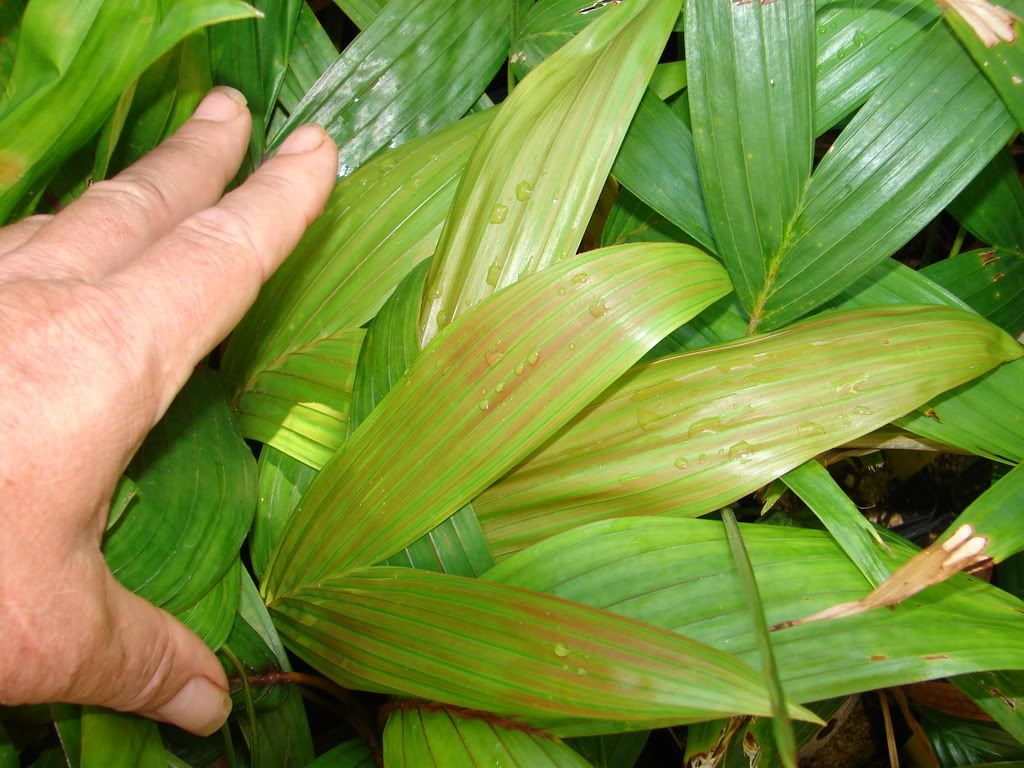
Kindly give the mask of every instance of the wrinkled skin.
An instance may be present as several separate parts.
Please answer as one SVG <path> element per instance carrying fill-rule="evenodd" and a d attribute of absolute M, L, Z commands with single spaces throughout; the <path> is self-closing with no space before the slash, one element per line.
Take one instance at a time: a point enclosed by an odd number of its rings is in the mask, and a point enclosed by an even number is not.
<path fill-rule="evenodd" d="M 237 189 L 223 196 L 245 153 L 252 121 L 240 93 L 220 87 L 211 92 L 173 137 L 112 180 L 100 182 L 55 217 L 31 217 L 0 230 L 0 609 L 0 705 L 60 701 L 98 705 L 145 714 L 205 736 L 222 725 L 230 709 L 226 677 L 216 657 L 199 638 L 169 615 L 119 586 L 99 553 L 109 502 L 119 475 L 197 364 L 229 332 L 323 206 L 335 180 L 338 150 L 318 126 L 295 130 L 277 153 Z"/>

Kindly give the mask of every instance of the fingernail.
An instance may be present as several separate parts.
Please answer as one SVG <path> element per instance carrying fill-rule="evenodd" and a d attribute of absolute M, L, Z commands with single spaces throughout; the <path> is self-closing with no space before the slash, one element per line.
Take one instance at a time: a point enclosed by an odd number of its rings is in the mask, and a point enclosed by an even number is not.
<path fill-rule="evenodd" d="M 189 680 L 173 698 L 155 712 L 157 718 L 176 725 L 199 736 L 208 736 L 222 726 L 231 710 L 231 702 L 229 694 L 204 677 L 198 676 Z"/>
<path fill-rule="evenodd" d="M 298 154 L 314 150 L 322 146 L 328 136 L 322 127 L 315 124 L 309 124 L 300 127 L 292 132 L 281 145 L 276 154 L 283 155 Z"/>
<path fill-rule="evenodd" d="M 215 86 L 203 99 L 194 112 L 194 117 L 201 119 L 216 121 L 227 121 L 236 117 L 247 104 L 245 97 L 240 91 L 228 86 Z"/>

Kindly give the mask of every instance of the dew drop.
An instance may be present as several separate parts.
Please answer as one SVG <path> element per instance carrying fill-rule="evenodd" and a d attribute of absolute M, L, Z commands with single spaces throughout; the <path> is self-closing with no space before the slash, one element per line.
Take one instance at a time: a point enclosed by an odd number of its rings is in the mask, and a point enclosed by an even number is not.
<path fill-rule="evenodd" d="M 488 269 L 486 276 L 486 280 L 487 284 L 493 287 L 496 286 L 501 276 L 502 265 L 497 262 L 492 262 Z"/>
<path fill-rule="evenodd" d="M 515 366 L 514 371 L 516 375 L 520 375 L 524 372 L 525 368 L 525 364 L 520 363 Z"/>
<path fill-rule="evenodd" d="M 441 310 L 437 316 L 437 324 L 439 328 L 447 325 L 450 321 L 450 317 L 449 312 L 445 310 Z"/>
<path fill-rule="evenodd" d="M 485 360 L 488 366 L 493 366 L 503 358 L 504 354 L 496 349 L 489 351 L 485 353 Z"/>
<path fill-rule="evenodd" d="M 607 309 L 603 302 L 599 300 L 590 306 L 589 311 L 592 316 L 596 318 L 602 317 L 606 313 Z"/>
<path fill-rule="evenodd" d="M 495 386 L 494 391 L 496 393 L 501 393 L 506 385 L 502 382 L 500 382 Z"/>
<path fill-rule="evenodd" d="M 589 279 L 589 274 L 582 272 L 572 275 L 571 281 L 575 284 L 585 284 Z"/>
<path fill-rule="evenodd" d="M 730 459 L 737 460 L 744 462 L 749 462 L 752 458 L 753 449 L 749 442 L 742 441 L 730 447 L 728 454 Z"/>
<path fill-rule="evenodd" d="M 684 458 L 680 457 L 674 461 L 674 465 L 677 469 L 682 470 L 686 469 L 689 466 L 688 461 Z"/>
<path fill-rule="evenodd" d="M 688 431 L 688 437 L 692 439 L 701 435 L 707 435 L 716 434 L 721 428 L 721 421 L 720 417 L 710 417 L 693 422 Z"/>
<path fill-rule="evenodd" d="M 532 194 L 533 188 L 533 184 L 527 181 L 520 181 L 515 188 L 515 197 L 521 202 L 525 202 L 529 200 Z"/>
<path fill-rule="evenodd" d="M 587 675 L 587 673 L 586 669 L 582 667 L 578 667 L 576 671 L 578 676 L 583 677 Z"/>
<path fill-rule="evenodd" d="M 540 353 L 539 349 L 535 349 L 528 354 L 526 362 L 531 366 L 535 366 L 539 359 Z"/>
<path fill-rule="evenodd" d="M 485 399 L 479 402 L 478 406 L 481 411 L 489 411 L 490 407 L 489 400 Z"/>
<path fill-rule="evenodd" d="M 489 220 L 493 224 L 501 224 L 506 220 L 508 213 L 508 207 L 501 203 L 497 203 Z"/>
<path fill-rule="evenodd" d="M 554 645 L 554 651 L 555 655 L 562 658 L 566 657 L 570 654 L 570 650 L 566 644 L 559 642 Z"/>
<path fill-rule="evenodd" d="M 860 30 L 855 33 L 853 37 L 853 41 L 857 48 L 862 48 L 868 43 L 870 39 L 867 33 L 862 30 Z"/>
<path fill-rule="evenodd" d="M 570 342 L 567 348 L 571 351 L 575 351 L 577 346 L 575 342 Z"/>
<path fill-rule="evenodd" d="M 807 421 L 802 423 L 798 427 L 798 434 L 802 436 L 808 436 L 825 434 L 826 430 L 822 425 L 812 421 Z"/>
<path fill-rule="evenodd" d="M 565 287 L 562 287 L 558 288 L 557 293 L 559 296 L 563 296 L 566 294 L 567 290 Z"/>
<path fill-rule="evenodd" d="M 853 409 L 853 414 L 860 416 L 869 416 L 874 412 L 869 407 L 861 405 L 863 406 L 858 406 Z"/>

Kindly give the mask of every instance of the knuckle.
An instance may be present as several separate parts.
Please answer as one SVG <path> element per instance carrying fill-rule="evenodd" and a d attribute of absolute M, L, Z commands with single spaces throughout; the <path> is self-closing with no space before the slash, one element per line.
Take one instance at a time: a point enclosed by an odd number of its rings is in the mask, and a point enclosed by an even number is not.
<path fill-rule="evenodd" d="M 179 232 L 188 246 L 205 261 L 214 260 L 223 264 L 226 268 L 235 267 L 239 262 L 262 264 L 261 245 L 254 236 L 245 216 L 225 206 L 217 206 L 203 210 L 188 219 L 179 227 Z"/>
<path fill-rule="evenodd" d="M 173 207 L 168 197 L 167 190 L 168 182 L 142 167 L 131 167 L 112 179 L 95 182 L 90 188 L 89 192 L 93 197 L 109 201 L 116 207 L 116 213 L 112 213 L 111 219 L 122 220 L 125 209 L 145 222 L 154 217 L 165 219 L 173 215 Z"/>

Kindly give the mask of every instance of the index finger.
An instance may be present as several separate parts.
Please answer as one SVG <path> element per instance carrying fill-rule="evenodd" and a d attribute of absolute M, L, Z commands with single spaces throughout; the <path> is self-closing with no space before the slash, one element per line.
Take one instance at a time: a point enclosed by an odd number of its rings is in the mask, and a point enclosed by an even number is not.
<path fill-rule="evenodd" d="M 259 288 L 295 246 L 307 227 L 321 211 L 336 180 L 337 148 L 319 125 L 299 127 L 281 146 L 277 155 L 255 172 L 242 186 L 226 195 L 219 204 L 190 217 L 133 263 L 108 278 L 106 285 L 114 294 L 121 309 L 119 322 L 132 323 L 145 329 L 142 336 L 151 346 L 148 357 L 155 392 L 161 392 L 157 416 L 161 415 L 196 365 L 229 332 L 256 298 Z"/>

